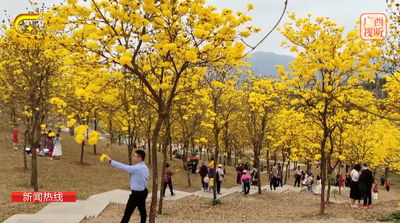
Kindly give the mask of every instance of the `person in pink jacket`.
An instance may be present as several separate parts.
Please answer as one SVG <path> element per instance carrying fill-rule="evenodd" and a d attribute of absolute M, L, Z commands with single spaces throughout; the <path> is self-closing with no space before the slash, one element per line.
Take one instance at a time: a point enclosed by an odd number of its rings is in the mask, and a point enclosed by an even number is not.
<path fill-rule="evenodd" d="M 244 170 L 242 176 L 241 175 L 241 180 L 244 186 L 244 194 L 247 195 L 249 194 L 250 188 L 250 175 L 248 175 L 246 170 Z"/>

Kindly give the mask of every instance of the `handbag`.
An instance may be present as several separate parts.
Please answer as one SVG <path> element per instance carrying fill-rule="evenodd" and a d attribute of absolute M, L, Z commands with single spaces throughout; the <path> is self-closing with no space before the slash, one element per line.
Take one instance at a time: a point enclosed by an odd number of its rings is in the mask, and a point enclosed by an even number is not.
<path fill-rule="evenodd" d="M 213 187 L 214 185 L 214 178 L 210 178 L 209 181 L 210 187 Z"/>

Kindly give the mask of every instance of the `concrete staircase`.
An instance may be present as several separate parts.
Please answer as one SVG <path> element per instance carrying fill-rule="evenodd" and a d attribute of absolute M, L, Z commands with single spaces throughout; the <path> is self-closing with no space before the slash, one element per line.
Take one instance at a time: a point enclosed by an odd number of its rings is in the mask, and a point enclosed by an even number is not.
<path fill-rule="evenodd" d="M 95 218 L 110 204 L 126 204 L 131 191 L 118 189 L 90 196 L 87 200 L 78 200 L 75 202 L 55 203 L 51 203 L 35 214 L 22 214 L 14 215 L 2 223 L 79 223 L 86 218 Z M 192 193 L 176 190 L 174 190 L 175 196 L 171 196 L 167 188 L 165 200 L 178 200 L 192 195 L 209 198 L 213 198 L 213 192 L 205 192 L 202 190 Z M 262 187 L 262 191 L 267 190 L 276 193 L 281 193 L 287 191 L 301 192 L 305 188 L 295 188 L 291 186 L 285 185 L 282 187 L 277 187 L 276 190 L 270 190 L 269 185 L 267 185 Z M 216 197 L 221 198 L 234 193 L 239 193 L 243 190 L 241 186 L 237 186 L 229 189 L 224 188 L 220 189 L 222 193 Z M 250 194 L 254 194 L 258 192 L 258 189 L 251 187 Z M 151 193 L 150 193 L 147 200 L 151 199 Z"/>

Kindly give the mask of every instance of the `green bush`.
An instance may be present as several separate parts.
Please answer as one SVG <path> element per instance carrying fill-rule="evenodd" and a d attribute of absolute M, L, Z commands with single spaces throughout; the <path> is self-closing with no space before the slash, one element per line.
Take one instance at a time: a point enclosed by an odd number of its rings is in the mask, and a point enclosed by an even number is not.
<path fill-rule="evenodd" d="M 396 211 L 390 214 L 391 215 L 381 217 L 379 220 L 379 221 L 386 222 L 400 222 L 400 211 Z"/>
<path fill-rule="evenodd" d="M 222 203 L 221 200 L 217 199 L 216 200 L 212 200 L 211 205 L 214 206 Z"/>

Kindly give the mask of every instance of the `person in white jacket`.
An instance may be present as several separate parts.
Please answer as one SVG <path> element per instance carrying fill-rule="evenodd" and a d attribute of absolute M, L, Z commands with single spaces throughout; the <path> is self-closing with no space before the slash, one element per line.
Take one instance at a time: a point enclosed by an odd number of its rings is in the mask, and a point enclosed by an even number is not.
<path fill-rule="evenodd" d="M 307 186 L 307 181 L 309 176 L 307 170 L 305 173 L 304 179 L 302 183 L 303 186 Z"/>
<path fill-rule="evenodd" d="M 222 169 L 222 165 L 220 164 L 219 164 L 217 170 L 216 169 L 217 179 L 217 193 L 220 194 L 221 194 L 221 189 L 222 181 L 224 177 L 224 174 Z"/>

